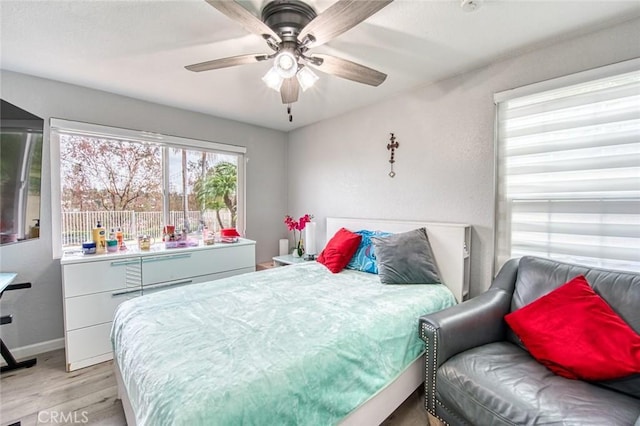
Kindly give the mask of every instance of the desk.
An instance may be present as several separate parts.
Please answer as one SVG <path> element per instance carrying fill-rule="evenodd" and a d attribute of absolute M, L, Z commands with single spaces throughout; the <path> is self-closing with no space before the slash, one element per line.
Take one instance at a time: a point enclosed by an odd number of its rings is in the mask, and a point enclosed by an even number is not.
<path fill-rule="evenodd" d="M 0 295 L 6 289 L 8 285 L 10 285 L 17 276 L 17 274 L 15 273 L 0 273 Z"/>
<path fill-rule="evenodd" d="M 17 362 L 3 341 L 0 338 L 0 351 L 2 356 L 6 362 L 8 366 L 2 366 L 0 370 L 3 372 L 9 371 L 20 368 L 28 368 L 34 366 L 38 362 L 36 358 L 31 359 L 20 362 Z M 17 277 L 17 273 L 0 273 L 0 299 L 5 291 L 21 289 L 31 288 L 31 283 L 22 283 L 12 284 L 13 280 Z M 4 315 L 0 317 L 0 325 L 12 323 L 13 320 L 11 315 Z"/>

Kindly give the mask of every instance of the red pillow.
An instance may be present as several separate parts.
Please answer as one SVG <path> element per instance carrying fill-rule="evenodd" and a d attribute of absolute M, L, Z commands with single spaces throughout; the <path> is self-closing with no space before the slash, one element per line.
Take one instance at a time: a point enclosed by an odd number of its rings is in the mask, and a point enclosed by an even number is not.
<path fill-rule="evenodd" d="M 550 293 L 519 309 L 505 316 L 506 322 L 522 341 L 533 357 L 556 374 L 571 379 L 579 379 L 596 381 L 620 378 L 636 373 L 640 373 L 640 336 L 623 320 L 612 309 L 590 286 L 584 276 L 580 275 Z"/>
<path fill-rule="evenodd" d="M 344 228 L 340 228 L 327 244 L 323 251 L 320 254 L 317 261 L 323 264 L 333 273 L 337 273 L 344 269 L 351 259 L 358 247 L 361 240 L 362 236 L 354 233 Z"/>

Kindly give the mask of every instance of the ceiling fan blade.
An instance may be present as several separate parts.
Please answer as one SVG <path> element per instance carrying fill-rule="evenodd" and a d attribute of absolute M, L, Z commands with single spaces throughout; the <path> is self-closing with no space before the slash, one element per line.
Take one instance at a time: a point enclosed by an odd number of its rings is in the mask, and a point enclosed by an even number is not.
<path fill-rule="evenodd" d="M 355 26 L 383 8 L 394 0 L 339 0 L 320 14 L 305 26 L 297 38 L 302 42 L 307 35 L 313 36 L 314 40 L 307 45 L 310 47 L 318 46 L 327 42 Z"/>
<path fill-rule="evenodd" d="M 360 64 L 343 59 L 328 55 L 320 54 L 313 54 L 311 58 L 320 58 L 324 61 L 319 65 L 315 65 L 310 61 L 307 63 L 320 71 L 346 79 L 373 86 L 378 86 L 385 81 L 387 75 L 383 73 Z"/>
<path fill-rule="evenodd" d="M 266 35 L 273 37 L 278 42 L 282 39 L 269 27 L 257 17 L 240 4 L 235 1 L 229 0 L 206 0 L 207 3 L 231 19 L 239 23 L 248 31 L 254 34 L 263 36 Z"/>
<path fill-rule="evenodd" d="M 185 66 L 186 69 L 195 72 L 199 72 L 223 68 L 259 62 L 270 58 L 268 55 L 260 54 L 249 54 L 247 55 L 242 55 L 218 59 Z"/>
<path fill-rule="evenodd" d="M 299 90 L 299 85 L 297 80 L 295 76 L 284 80 L 280 89 L 281 96 L 283 104 L 290 104 L 295 102 L 298 100 Z"/>

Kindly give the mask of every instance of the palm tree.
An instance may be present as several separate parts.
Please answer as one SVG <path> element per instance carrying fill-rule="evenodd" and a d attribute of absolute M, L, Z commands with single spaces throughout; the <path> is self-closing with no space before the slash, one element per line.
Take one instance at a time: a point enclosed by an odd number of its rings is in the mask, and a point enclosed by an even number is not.
<path fill-rule="evenodd" d="M 216 217 L 221 228 L 225 228 L 220 215 L 220 210 L 227 208 L 231 214 L 231 220 L 230 227 L 235 227 L 237 218 L 237 166 L 228 162 L 220 162 L 213 168 L 208 170 L 206 175 L 195 183 L 194 188 L 197 198 L 203 208 L 216 210 Z"/>

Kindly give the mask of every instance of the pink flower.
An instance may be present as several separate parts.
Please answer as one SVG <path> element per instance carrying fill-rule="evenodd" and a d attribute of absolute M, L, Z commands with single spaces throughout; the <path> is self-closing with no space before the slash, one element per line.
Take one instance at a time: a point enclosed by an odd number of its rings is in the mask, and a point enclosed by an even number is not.
<path fill-rule="evenodd" d="M 286 214 L 284 221 L 289 231 L 293 231 L 294 235 L 294 244 L 297 248 L 300 244 L 296 238 L 296 232 L 294 231 L 299 231 L 301 237 L 301 231 L 305 228 L 307 223 L 311 222 L 313 215 L 307 214 L 301 217 L 296 221 L 290 216 Z M 301 248 L 298 249 L 301 250 Z"/>
<path fill-rule="evenodd" d="M 297 228 L 297 222 L 293 220 L 294 219 L 290 216 L 288 214 L 285 218 L 284 222 L 287 226 L 289 231 L 293 230 Z"/>
<path fill-rule="evenodd" d="M 301 217 L 296 221 L 289 215 L 285 216 L 284 223 L 286 224 L 289 231 L 295 230 L 302 231 L 305 227 L 307 223 L 311 222 L 311 218 L 312 220 L 314 215 L 306 214 Z"/>

